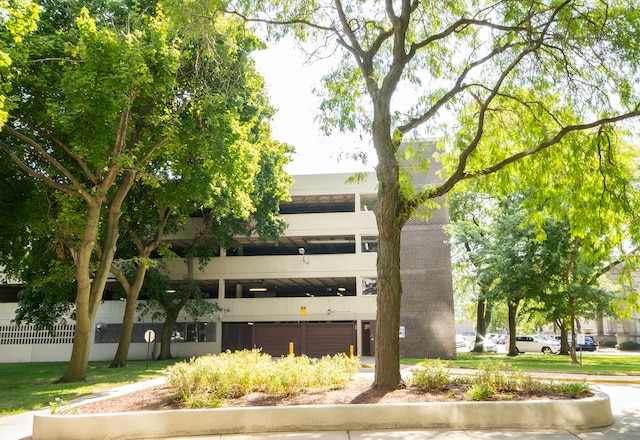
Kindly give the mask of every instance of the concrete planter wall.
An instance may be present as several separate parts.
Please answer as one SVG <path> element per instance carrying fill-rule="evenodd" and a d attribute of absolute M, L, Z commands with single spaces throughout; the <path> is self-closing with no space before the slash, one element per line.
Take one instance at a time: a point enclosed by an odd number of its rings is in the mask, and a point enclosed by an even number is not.
<path fill-rule="evenodd" d="M 59 415 L 43 414 L 34 416 L 32 440 L 124 440 L 134 438 L 146 439 L 217 434 L 283 432 L 445 428 L 466 429 L 493 429 L 502 428 L 525 429 L 562 429 L 583 430 L 607 426 L 613 424 L 613 419 L 609 396 L 596 390 L 593 397 L 576 400 L 548 400 L 505 402 L 435 402 L 406 404 L 318 405 L 268 407 L 228 408 L 193 410 L 148 411 L 106 414 L 80 415 Z"/>

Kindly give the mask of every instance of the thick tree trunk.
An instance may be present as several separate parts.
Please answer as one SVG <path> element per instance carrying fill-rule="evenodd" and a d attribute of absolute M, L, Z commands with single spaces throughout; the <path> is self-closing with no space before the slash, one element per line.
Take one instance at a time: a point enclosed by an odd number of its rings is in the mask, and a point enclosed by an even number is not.
<path fill-rule="evenodd" d="M 74 338 L 71 357 L 67 369 L 58 382 L 63 383 L 81 382 L 85 381 L 90 349 L 92 326 L 91 304 L 92 298 L 100 297 L 106 282 L 98 279 L 91 280 L 90 273 L 90 260 L 98 234 L 98 228 L 102 206 L 99 201 L 94 200 L 89 205 L 83 240 L 74 257 L 76 268 L 77 287 L 75 303 L 76 320 Z"/>
<path fill-rule="evenodd" d="M 389 135 L 390 121 L 384 118 L 389 114 L 384 111 L 385 102 L 378 102 L 383 108 L 377 109 L 373 127 L 374 143 L 379 160 L 376 170 L 378 181 L 378 199 L 375 211 L 378 232 L 377 277 L 377 303 L 375 367 L 374 387 L 392 389 L 405 386 L 400 374 L 399 345 L 400 310 L 402 290 L 400 272 L 400 241 L 403 222 L 398 218 L 402 205 L 399 180 L 399 165 L 396 158 L 396 151 Z"/>
<path fill-rule="evenodd" d="M 56 382 L 63 383 L 82 382 L 86 380 L 86 375 L 90 350 L 92 326 L 92 322 L 87 313 L 80 313 L 76 315 L 76 322 L 75 326 L 74 339 L 71 356 L 65 372 L 61 378 Z M 82 296 L 88 297 L 89 293 L 82 293 Z M 78 300 L 76 300 L 76 308 L 78 304 Z M 81 294 L 78 291 L 78 296 Z"/>
<path fill-rule="evenodd" d="M 508 301 L 508 316 L 509 338 L 509 348 L 507 356 L 518 356 L 518 351 L 516 345 L 516 316 L 520 300 L 514 301 Z"/>
<path fill-rule="evenodd" d="M 125 288 L 126 294 L 126 302 L 118 348 L 111 364 L 109 368 L 122 368 L 126 366 L 135 316 L 137 308 L 137 303 L 147 270 L 147 266 L 140 262 L 137 267 L 135 279 L 133 283 Z"/>
<path fill-rule="evenodd" d="M 381 388 L 397 388 L 403 385 L 400 373 L 399 354 L 399 326 L 401 295 L 401 285 L 399 265 L 400 237 L 400 229 L 393 227 L 389 227 L 379 234 L 386 236 L 379 240 L 377 271 L 378 276 L 377 285 L 376 349 L 375 353 L 376 363 L 374 387 Z"/>
<path fill-rule="evenodd" d="M 597 336 L 604 336 L 604 322 L 603 315 L 601 311 L 597 311 L 596 314 L 596 328 Z"/>
<path fill-rule="evenodd" d="M 561 346 L 560 347 L 560 353 L 558 354 L 565 355 L 570 355 L 569 350 L 570 348 L 568 342 L 568 332 L 566 326 L 563 322 L 563 326 L 560 327 L 561 334 L 560 341 Z"/>
<path fill-rule="evenodd" d="M 172 359 L 171 350 L 171 341 L 172 333 L 178 318 L 179 313 L 179 309 L 174 309 L 170 311 L 167 311 L 167 315 L 163 324 L 161 335 L 161 345 L 158 360 Z"/>
<path fill-rule="evenodd" d="M 104 240 L 98 260 L 99 264 L 92 283 L 90 277 L 90 265 L 91 257 L 97 239 L 103 204 L 102 199 L 86 196 L 85 200 L 88 206 L 88 215 L 82 242 L 75 257 L 77 280 L 78 284 L 75 304 L 76 324 L 72 353 L 67 370 L 58 381 L 62 383 L 80 382 L 86 380 L 86 374 L 90 352 L 92 327 L 95 316 L 99 307 L 115 253 L 119 231 L 118 224 L 121 213 L 121 206 L 135 178 L 135 174 L 131 169 L 123 173 L 120 183 L 108 206 Z M 98 191 L 106 193 L 108 187 Z"/>

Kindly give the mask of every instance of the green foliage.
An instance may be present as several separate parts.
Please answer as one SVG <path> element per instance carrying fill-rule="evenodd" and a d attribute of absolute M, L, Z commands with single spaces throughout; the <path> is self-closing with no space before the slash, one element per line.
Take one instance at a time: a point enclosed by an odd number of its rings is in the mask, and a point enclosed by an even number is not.
<path fill-rule="evenodd" d="M 518 192 L 502 197 L 491 196 L 481 191 L 455 192 L 450 198 L 452 224 L 446 228 L 451 237 L 456 285 L 476 293 L 472 298 L 468 293 L 464 299 L 469 303 L 483 299 L 494 305 L 516 299 L 520 300 L 518 333 L 533 332 L 546 324 L 553 323 L 570 330 L 571 312 L 582 318 L 593 318 L 596 312 L 609 314 L 616 303 L 616 297 L 597 281 L 609 265 L 610 253 L 593 251 L 594 230 L 589 239 L 573 236 L 568 218 L 546 214 L 544 206 L 532 204 L 540 195 Z M 541 193 L 553 195 L 540 188 Z M 603 240 L 607 234 L 602 233 Z"/>
<path fill-rule="evenodd" d="M 36 24 L 39 17 L 39 9 L 37 4 L 29 0 L 19 0 L 15 1 L 7 0 L 0 0 L 0 78 L 0 124 L 3 124 L 7 120 L 9 107 L 6 104 L 6 93 L 10 88 L 13 79 L 9 68 L 14 60 L 19 60 L 23 55 L 23 42 L 26 37 L 36 29 Z"/>
<path fill-rule="evenodd" d="M 494 362 L 484 362 L 479 365 L 479 374 L 475 377 L 474 384 L 481 385 L 483 389 L 489 389 L 493 394 L 513 390 L 519 388 L 525 380 L 522 371 L 502 361 L 496 361 Z"/>
<path fill-rule="evenodd" d="M 585 382 L 564 382 L 560 381 L 540 382 L 530 381 L 529 389 L 533 392 L 543 392 L 547 390 L 552 390 L 556 392 L 565 394 L 569 396 L 580 396 L 587 395 L 591 392 L 590 385 Z"/>
<path fill-rule="evenodd" d="M 480 383 L 474 383 L 469 389 L 466 394 L 467 399 L 475 401 L 492 400 L 495 396 L 495 392 L 492 388 L 489 383 L 482 382 Z"/>
<path fill-rule="evenodd" d="M 190 361 L 176 364 L 167 369 L 167 381 L 178 399 L 184 405 L 191 408 L 219 406 L 224 399 L 237 397 L 253 392 L 259 392 L 276 395 L 292 395 L 311 388 L 335 389 L 344 385 L 359 369 L 359 361 L 356 357 L 352 359 L 344 355 L 326 356 L 320 359 L 311 359 L 305 356 L 287 356 L 274 361 L 271 356 L 256 350 L 246 351 L 228 352 L 217 355 L 195 358 Z"/>
<path fill-rule="evenodd" d="M 427 391 L 441 391 L 447 389 L 450 381 L 446 364 L 442 360 L 436 359 L 438 360 L 426 360 L 420 364 L 422 368 L 412 370 L 411 376 L 409 383 L 417 386 Z"/>
<path fill-rule="evenodd" d="M 58 410 L 58 409 L 63 410 L 69 405 L 69 402 L 65 400 L 58 398 L 55 399 L 55 400 L 49 403 L 50 411 L 51 414 L 56 414 Z"/>
<path fill-rule="evenodd" d="M 376 3 L 358 0 L 325 3 L 292 1 L 263 2 L 233 1 L 228 9 L 263 24 L 265 16 L 281 27 L 273 33 L 293 32 L 299 40 L 315 44 L 309 52 L 316 56 L 334 56 L 337 66 L 323 78 L 320 122 L 325 130 L 357 131 L 370 139 L 378 160 L 376 171 L 379 183 L 377 222 L 380 232 L 380 247 L 391 251 L 379 254 L 378 299 L 394 307 L 384 312 L 393 319 L 378 324 L 378 342 L 385 362 L 378 365 L 376 381 L 390 387 L 399 385 L 397 326 L 401 289 L 399 278 L 399 231 L 409 218 L 418 214 L 421 207 L 444 195 L 464 181 L 497 174 L 488 191 L 515 186 L 527 187 L 529 178 L 538 183 L 535 190 L 556 184 L 558 192 L 578 186 L 582 191 L 604 173 L 608 190 L 593 192 L 586 206 L 593 208 L 581 223 L 576 203 L 564 208 L 559 200 L 549 204 L 549 211 L 569 211 L 572 236 L 581 236 L 598 253 L 616 241 L 620 234 L 590 236 L 585 224 L 595 228 L 594 218 L 629 214 L 629 209 L 611 210 L 624 194 L 626 171 L 622 160 L 604 164 L 614 150 L 605 142 L 624 122 L 640 116 L 640 91 L 638 53 L 638 0 L 590 2 L 525 1 L 493 2 L 403 2 L 404 7 L 381 7 Z M 422 181 L 411 189 L 398 154 L 402 143 L 416 137 L 441 136 L 439 159 L 445 164 L 439 180 Z M 512 305 L 518 304 L 518 296 L 535 289 L 524 262 L 518 266 L 520 276 L 499 282 L 509 289 Z M 547 160 L 534 164 L 526 158 L 548 151 Z M 522 179 L 512 176 L 515 163 L 523 164 Z M 425 169 L 432 155 L 420 157 L 424 165 L 412 169 Z M 531 246 L 518 250 L 534 256 Z M 584 172 L 595 163 L 597 173 Z M 602 198 L 604 209 L 598 209 L 597 198 Z M 585 153 L 571 156 L 575 149 Z M 607 180 L 618 172 L 619 179 Z M 568 196 L 578 201 L 578 193 Z M 545 206 L 543 199 L 533 204 Z"/>
<path fill-rule="evenodd" d="M 598 341 L 599 347 L 606 348 L 614 348 L 617 344 L 616 340 L 614 339 L 602 339 Z"/>
<path fill-rule="evenodd" d="M 534 380 L 517 368 L 505 362 L 500 361 L 482 362 L 479 367 L 480 371 L 474 378 L 471 385 L 466 394 L 467 398 L 474 401 L 499 399 L 504 400 L 509 400 L 514 392 L 526 392 L 532 394 L 538 394 L 546 392 L 562 393 L 573 396 L 585 395 L 591 391 L 588 383 L 574 383 Z"/>
<path fill-rule="evenodd" d="M 421 367 L 412 369 L 410 384 L 415 385 L 426 391 L 441 392 L 449 389 L 453 385 L 461 385 L 466 387 L 465 398 L 472 401 L 495 400 L 507 400 L 512 399 L 515 393 L 522 392 L 537 394 L 548 392 L 565 394 L 569 396 L 579 396 L 590 392 L 589 386 L 586 382 L 578 383 L 567 382 L 541 381 L 533 380 L 530 375 L 526 375 L 518 368 L 507 362 L 492 360 L 478 361 L 475 365 L 477 372 L 472 372 L 467 376 L 457 376 L 452 378 L 448 370 L 455 361 L 450 361 L 446 364 L 440 360 L 421 360 L 416 363 Z"/>
<path fill-rule="evenodd" d="M 640 350 L 640 344 L 637 343 L 632 341 L 627 341 L 623 342 L 618 345 L 620 350 L 629 351 L 635 351 Z"/>
<path fill-rule="evenodd" d="M 2 64 L 2 92 L 10 111 L 0 141 L 3 158 L 10 157 L 30 178 L 47 186 L 51 192 L 32 217 L 25 215 L 20 223 L 29 225 L 28 231 L 11 243 L 13 253 L 23 252 L 33 259 L 49 259 L 48 265 L 60 264 L 66 248 L 75 256 L 78 303 L 97 308 L 109 268 L 124 268 L 129 261 L 141 267 L 151 266 L 150 253 L 162 245 L 163 234 L 176 231 L 199 207 L 214 213 L 214 224 L 233 223 L 217 230 L 217 246 L 236 232 L 253 233 L 246 225 L 253 224 L 266 237 L 281 235 L 285 224 L 276 212 L 290 182 L 283 170 L 291 147 L 271 140 L 269 122 L 274 110 L 269 106 L 263 79 L 257 72 L 249 53 L 263 44 L 236 18 L 217 15 L 214 20 L 186 15 L 153 1 L 41 1 L 38 26 L 24 25 L 19 30 L 12 12 L 32 8 L 28 1 L 11 2 L 11 10 L 1 15 L 11 26 L 15 56 L 10 64 Z M 25 270 L 36 263 L 21 260 L 20 278 L 31 284 L 20 319 L 32 320 L 31 309 L 46 292 L 35 284 L 53 284 L 52 271 L 38 271 L 45 281 L 25 276 Z M 54 244 L 58 255 L 32 253 L 32 242 L 46 237 Z M 192 301 L 186 306 L 195 314 L 217 309 L 203 302 Z M 119 226 L 127 231 L 118 243 L 104 241 L 116 235 Z M 85 287 L 87 278 L 94 278 L 91 297 Z M 49 295 L 41 304 L 54 305 L 57 297 Z M 112 251 L 118 247 L 117 262 L 112 266 Z M 19 42 L 18 35 L 30 31 L 29 38 Z M 29 199 L 35 204 L 37 192 L 33 190 Z M 5 31 L 0 47 L 4 49 L 7 35 Z M 78 316 L 89 312 L 78 307 Z M 129 290 L 132 301 L 138 295 Z M 77 355 L 82 363 L 86 356 Z M 20 200 L 11 203 L 18 208 Z"/>

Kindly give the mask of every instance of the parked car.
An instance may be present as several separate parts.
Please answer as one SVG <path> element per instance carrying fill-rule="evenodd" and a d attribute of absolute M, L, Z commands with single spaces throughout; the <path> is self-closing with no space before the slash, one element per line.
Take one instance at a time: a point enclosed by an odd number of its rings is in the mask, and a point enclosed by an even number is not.
<path fill-rule="evenodd" d="M 491 333 L 487 335 L 487 338 L 492 340 L 495 343 L 499 345 L 504 344 L 508 338 L 508 335 L 504 334 L 499 334 Z"/>
<path fill-rule="evenodd" d="M 483 342 L 483 350 L 484 352 L 497 353 L 497 345 L 492 339 L 486 338 L 485 338 Z"/>
<path fill-rule="evenodd" d="M 585 343 L 583 344 L 578 344 L 576 348 L 576 349 L 584 351 L 596 351 L 598 347 L 598 344 L 592 336 L 589 336 L 585 335 Z M 568 340 L 569 345 L 571 345 L 572 341 L 571 335 L 570 337 L 569 335 Z M 560 336 L 555 336 L 555 338 L 559 343 L 561 338 Z"/>
<path fill-rule="evenodd" d="M 460 334 L 456 334 L 456 347 L 458 350 L 463 349 L 468 349 L 468 343 L 464 337 L 464 336 Z"/>
<path fill-rule="evenodd" d="M 537 336 L 516 336 L 516 348 L 519 353 L 534 353 L 557 354 L 560 350 L 560 342 L 554 339 L 544 339 Z M 509 340 L 505 344 L 508 351 Z"/>
<path fill-rule="evenodd" d="M 495 342 L 489 337 L 488 337 L 484 339 L 483 344 L 483 350 L 484 352 L 495 353 L 497 352 L 497 346 Z M 475 337 L 468 343 L 469 351 L 473 350 L 475 343 L 476 338 Z"/>

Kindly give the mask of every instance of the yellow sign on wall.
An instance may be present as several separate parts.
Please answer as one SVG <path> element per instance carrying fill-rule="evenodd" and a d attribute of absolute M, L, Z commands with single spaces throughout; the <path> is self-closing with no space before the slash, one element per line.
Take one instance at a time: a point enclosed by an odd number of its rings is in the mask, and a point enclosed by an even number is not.
<path fill-rule="evenodd" d="M 300 314 L 302 315 L 306 315 L 306 308 L 305 306 L 301 306 L 300 309 Z"/>

